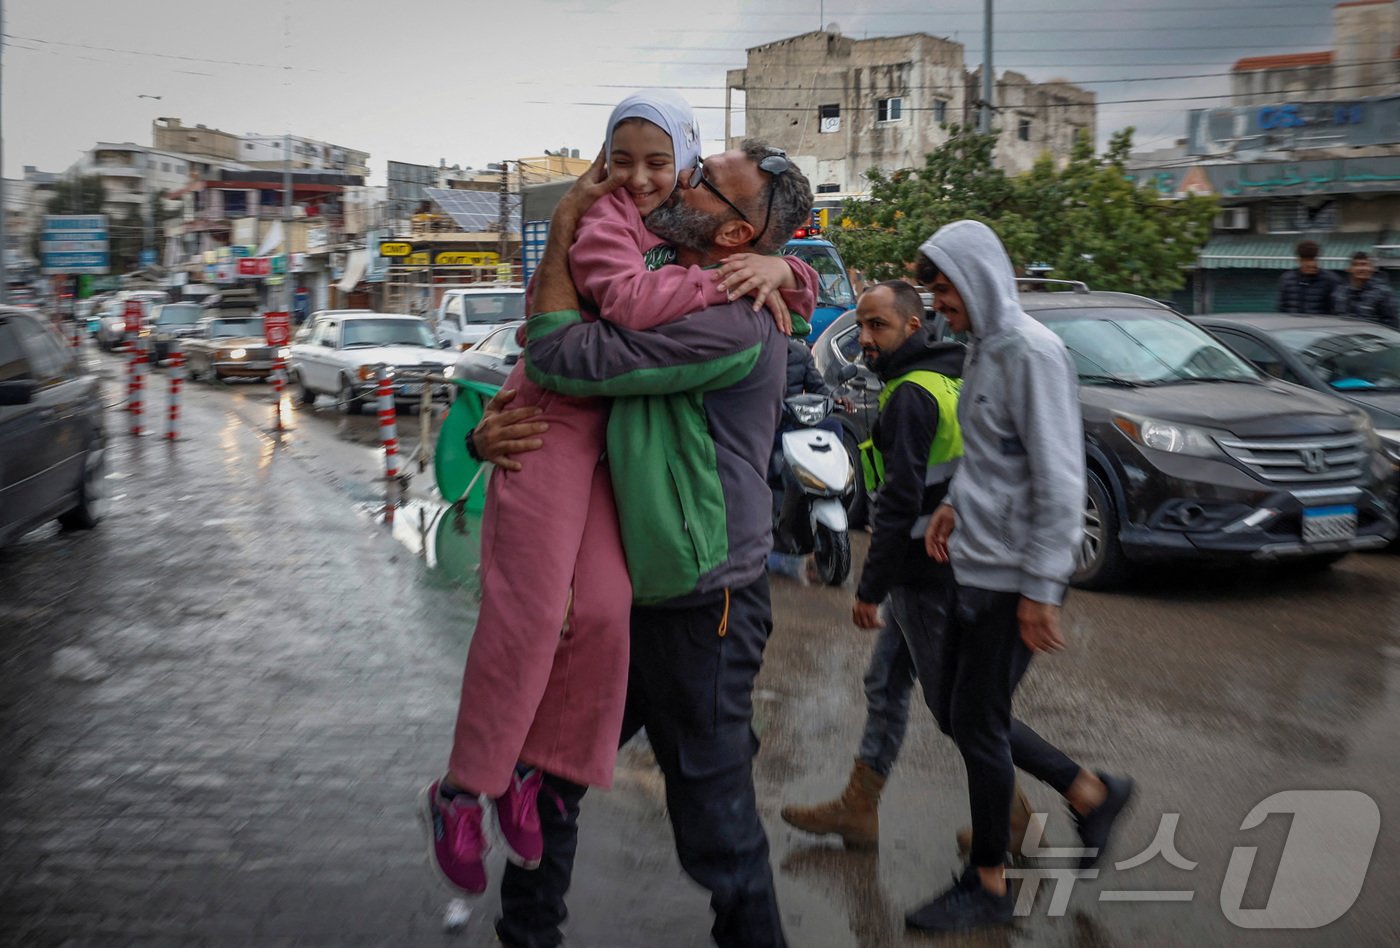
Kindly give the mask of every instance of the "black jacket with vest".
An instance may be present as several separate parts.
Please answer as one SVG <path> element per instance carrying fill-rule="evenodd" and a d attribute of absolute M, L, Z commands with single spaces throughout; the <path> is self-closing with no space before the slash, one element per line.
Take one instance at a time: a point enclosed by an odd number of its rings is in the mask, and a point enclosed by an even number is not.
<path fill-rule="evenodd" d="M 882 408 L 872 430 L 873 444 L 883 457 L 884 479 L 875 498 L 871 520 L 872 537 L 857 591 L 858 600 L 880 604 L 893 586 L 953 581 L 950 568 L 931 559 L 924 548 L 923 535 L 928 519 L 946 494 L 948 482 L 925 485 L 930 452 L 940 421 L 939 405 L 920 385 L 905 383 L 894 390 Z M 877 360 L 872 368 L 885 384 L 913 370 L 925 370 L 960 379 L 967 348 L 958 343 L 934 341 L 927 326 L 922 326 L 901 347 Z"/>

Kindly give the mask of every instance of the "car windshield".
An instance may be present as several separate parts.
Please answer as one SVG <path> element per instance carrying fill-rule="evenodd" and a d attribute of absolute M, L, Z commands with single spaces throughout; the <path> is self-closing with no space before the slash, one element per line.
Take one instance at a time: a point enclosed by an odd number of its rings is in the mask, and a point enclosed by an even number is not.
<path fill-rule="evenodd" d="M 812 266 L 819 278 L 819 297 L 816 305 L 826 307 L 837 307 L 843 310 L 854 308 L 856 304 L 853 290 L 849 279 L 834 248 L 820 244 L 790 244 L 783 247 L 782 254 L 797 257 Z"/>
<path fill-rule="evenodd" d="M 1066 343 L 1083 384 L 1152 385 L 1200 381 L 1253 381 L 1261 377 L 1254 368 L 1195 325 L 1174 314 L 1155 310 L 1115 309 L 1041 311 L 1036 315 Z"/>
<path fill-rule="evenodd" d="M 436 342 L 431 330 L 424 321 L 416 319 L 346 319 L 343 324 L 342 348 L 400 345 L 436 348 Z"/>
<path fill-rule="evenodd" d="M 232 319 L 216 319 L 211 322 L 210 333 L 213 338 L 227 338 L 257 336 L 263 336 L 263 324 L 261 319 L 253 318 L 234 318 Z"/>
<path fill-rule="evenodd" d="M 201 308 L 196 304 L 168 304 L 162 308 L 156 324 L 163 326 L 184 325 L 192 325 L 198 321 L 202 312 Z"/>
<path fill-rule="evenodd" d="M 1333 389 L 1349 391 L 1372 390 L 1400 390 L 1400 334 L 1383 326 L 1345 327 L 1337 326 L 1318 329 L 1281 331 L 1276 336 L 1282 344 L 1295 353 L 1324 381 Z"/>
<path fill-rule="evenodd" d="M 524 319 L 524 292 L 500 293 L 463 294 L 464 319 L 467 324 L 487 325 L 516 320 Z"/>

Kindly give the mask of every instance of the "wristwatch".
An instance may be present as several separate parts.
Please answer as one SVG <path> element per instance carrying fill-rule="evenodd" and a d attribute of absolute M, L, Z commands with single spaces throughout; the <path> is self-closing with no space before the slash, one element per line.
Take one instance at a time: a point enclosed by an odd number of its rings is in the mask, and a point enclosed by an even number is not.
<path fill-rule="evenodd" d="M 486 460 L 479 453 L 474 440 L 475 428 L 467 433 L 465 440 L 465 445 L 468 455 L 474 460 L 478 462 L 483 462 Z"/>

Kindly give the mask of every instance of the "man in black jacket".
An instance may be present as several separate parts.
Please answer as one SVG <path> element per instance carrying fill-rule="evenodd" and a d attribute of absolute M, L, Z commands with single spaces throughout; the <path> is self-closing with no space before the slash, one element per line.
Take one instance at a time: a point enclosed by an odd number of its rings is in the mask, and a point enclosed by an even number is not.
<path fill-rule="evenodd" d="M 1385 278 L 1376 274 L 1374 264 L 1366 252 L 1358 250 L 1352 257 L 1348 273 L 1349 279 L 1341 283 L 1334 292 L 1333 311 L 1335 315 L 1363 319 L 1400 329 L 1400 323 L 1392 290 Z"/>
<path fill-rule="evenodd" d="M 1320 247 L 1314 240 L 1303 240 L 1296 247 L 1298 269 L 1285 272 L 1280 278 L 1277 307 L 1277 312 L 1304 315 L 1326 315 L 1334 312 L 1334 294 L 1341 283 L 1340 278 L 1330 270 L 1322 269 L 1319 264 Z"/>
<path fill-rule="evenodd" d="M 840 835 L 848 849 L 878 846 L 878 801 L 903 741 L 914 678 L 920 678 L 929 707 L 936 712 L 943 632 L 954 586 L 951 568 L 930 559 L 921 540 L 931 514 L 942 500 L 962 452 L 956 409 L 965 348 L 957 343 L 935 341 L 923 321 L 924 307 L 915 288 L 897 280 L 868 288 L 858 300 L 857 321 L 866 362 L 884 383 L 871 441 L 863 446 L 867 488 L 875 498 L 872 537 L 853 608 L 853 623 L 862 629 L 879 630 L 865 678 L 867 721 L 848 786 L 836 800 L 812 806 L 786 806 L 780 814 L 787 823 L 810 833 Z"/>

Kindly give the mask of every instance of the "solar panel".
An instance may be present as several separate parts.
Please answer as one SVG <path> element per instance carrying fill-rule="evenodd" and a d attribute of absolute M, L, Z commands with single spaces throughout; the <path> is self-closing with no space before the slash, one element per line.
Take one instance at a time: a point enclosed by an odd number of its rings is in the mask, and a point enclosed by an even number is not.
<path fill-rule="evenodd" d="M 499 224 L 499 193 L 438 188 L 425 188 L 424 192 L 465 232 L 496 232 Z M 520 233 L 520 214 L 517 201 L 513 196 L 508 199 L 508 232 Z"/>

